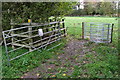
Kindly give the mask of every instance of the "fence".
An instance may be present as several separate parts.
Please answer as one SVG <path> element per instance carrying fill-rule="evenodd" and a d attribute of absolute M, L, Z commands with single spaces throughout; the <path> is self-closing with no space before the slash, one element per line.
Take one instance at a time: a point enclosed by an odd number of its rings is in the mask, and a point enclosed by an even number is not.
<path fill-rule="evenodd" d="M 101 23 L 87 22 L 83 22 L 82 25 L 82 38 L 84 39 L 85 38 L 89 38 L 91 42 L 92 41 L 98 43 L 111 43 L 112 42 L 112 38 L 113 28 L 114 24 L 106 23 Z"/>
<path fill-rule="evenodd" d="M 24 23 L 17 25 L 16 26 L 18 27 L 15 27 L 15 23 L 14 25 L 13 23 L 10 30 L 3 31 L 4 45 L 5 43 L 6 55 L 10 66 L 10 61 L 14 60 L 24 55 L 29 53 L 30 52 L 37 50 L 41 48 L 46 48 L 48 45 L 60 40 L 61 40 L 62 37 L 66 35 L 66 29 L 64 25 L 64 19 L 61 20 L 63 21 L 56 21 L 42 24 L 38 23 Z M 43 36 L 38 35 L 38 29 L 44 30 L 43 31 Z M 54 45 L 53 47 L 55 47 Z M 23 27 L 20 27 L 21 26 Z M 18 53 L 19 52 L 21 53 Z"/>

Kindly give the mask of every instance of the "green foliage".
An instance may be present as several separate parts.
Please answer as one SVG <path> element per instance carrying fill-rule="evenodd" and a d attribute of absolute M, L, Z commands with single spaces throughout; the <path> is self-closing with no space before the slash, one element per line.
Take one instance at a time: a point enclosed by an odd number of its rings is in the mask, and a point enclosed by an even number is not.
<path fill-rule="evenodd" d="M 93 46 L 92 50 L 96 52 L 95 53 L 89 52 L 92 54 L 88 54 L 83 57 L 82 62 L 84 62 L 84 64 L 80 66 L 76 66 L 74 67 L 75 69 L 72 75 L 70 76 L 77 77 L 81 77 L 79 76 L 83 77 L 96 78 L 118 78 L 118 72 L 119 70 L 118 66 L 119 62 L 118 57 L 118 51 L 115 47 L 113 48 L 109 45 L 111 44 L 98 44 L 95 46 Z M 93 44 L 95 43 L 89 43 L 85 44 L 85 46 L 95 45 Z"/>
<path fill-rule="evenodd" d="M 7 78 L 11 78 L 15 77 L 16 78 L 21 75 L 25 72 L 27 71 L 25 70 L 29 71 L 34 68 L 40 65 L 39 63 L 45 60 L 46 59 L 51 58 L 52 57 L 51 52 L 45 52 L 45 51 L 41 53 L 37 51 L 33 51 L 35 52 L 32 52 L 24 56 L 19 59 L 15 60 L 11 62 L 11 67 L 5 66 L 7 64 L 2 65 L 4 66 L 3 71 L 3 77 Z"/>
<path fill-rule="evenodd" d="M 114 78 L 112 77 L 117 78 L 118 76 L 118 59 L 117 55 L 113 54 L 111 54 L 101 55 L 103 54 L 99 55 L 97 54 L 96 56 L 91 54 L 89 54 L 85 56 L 84 59 L 85 60 L 89 62 L 90 63 L 87 63 L 81 66 L 75 66 L 75 69 L 72 75 L 71 76 L 75 77 L 79 77 L 79 76 L 83 77 L 98 78 Z"/>
<path fill-rule="evenodd" d="M 117 14 L 116 4 L 112 2 L 85 2 L 84 5 L 84 9 L 75 10 L 69 15 L 75 16 L 88 15 L 97 15 L 110 16 L 114 16 L 114 14 Z"/>
<path fill-rule="evenodd" d="M 72 9 L 72 7 L 73 3 L 69 2 L 11 2 L 7 3 L 9 2 L 4 2 L 2 6 L 3 13 L 2 14 L 3 29 L 5 30 L 10 28 L 10 23 L 12 18 L 13 22 L 17 23 L 21 23 L 25 22 L 24 23 L 28 21 L 26 20 L 30 18 L 30 20 L 31 18 L 33 22 L 38 22 L 40 23 L 48 21 L 48 20 L 52 15 L 56 20 L 57 16 L 59 19 L 59 17 L 63 17 L 64 15 L 69 13 Z"/>
<path fill-rule="evenodd" d="M 60 49 L 64 46 L 66 41 L 63 39 L 62 40 L 62 44 L 59 46 L 55 48 L 50 50 L 51 51 L 42 50 L 42 52 L 41 52 L 37 50 L 30 53 L 19 58 L 15 60 L 11 61 L 11 66 L 9 66 L 11 67 L 7 66 L 6 58 L 7 60 L 5 53 L 5 49 L 6 48 L 2 47 L 3 61 L 4 61 L 3 63 L 3 67 L 2 71 L 4 79 L 5 78 L 19 78 L 25 73 L 32 70 L 33 69 L 39 66 L 44 62 L 49 59 L 56 56 L 55 52 L 58 52 L 58 49 Z M 54 43 L 48 46 L 47 49 L 52 48 L 50 47 L 54 47 L 53 46 L 58 44 L 58 42 Z M 17 53 L 22 53 L 22 51 L 26 51 L 26 49 L 23 49 L 21 50 Z M 10 56 L 14 56 L 14 54 L 9 54 Z M 58 65 L 60 64 L 55 64 Z"/>
<path fill-rule="evenodd" d="M 101 14 L 105 15 L 112 16 L 112 14 L 116 12 L 113 6 L 114 5 L 116 5 L 110 2 L 102 2 L 101 4 L 100 2 L 100 7 L 98 12 Z"/>
<path fill-rule="evenodd" d="M 115 48 L 111 48 L 107 46 L 100 46 L 97 48 L 95 48 L 95 51 L 100 54 L 103 53 L 103 54 L 107 54 L 111 53 L 114 54 L 118 53 L 118 50 Z"/>

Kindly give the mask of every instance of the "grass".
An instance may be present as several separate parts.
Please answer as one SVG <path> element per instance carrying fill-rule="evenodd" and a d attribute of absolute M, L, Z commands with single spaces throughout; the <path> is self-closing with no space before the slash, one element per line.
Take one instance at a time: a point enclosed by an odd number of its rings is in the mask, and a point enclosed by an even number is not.
<path fill-rule="evenodd" d="M 118 19 L 115 17 L 112 18 L 110 17 L 105 18 L 107 17 L 65 17 L 65 25 L 67 28 L 67 33 L 70 35 L 77 36 L 77 38 L 80 38 L 82 34 L 82 22 L 98 22 L 109 23 L 113 23 L 114 24 L 113 33 L 113 43 L 111 44 L 115 44 L 113 45 L 117 46 L 118 40 Z"/>
<path fill-rule="evenodd" d="M 83 57 L 82 61 L 77 61 L 80 63 L 85 60 L 89 62 L 90 63 L 86 63 L 81 66 L 74 66 L 74 70 L 71 76 L 63 76 L 63 73 L 67 71 L 67 69 L 65 68 L 58 68 L 57 70 L 62 72 L 56 74 L 55 76 L 58 76 L 59 78 L 76 77 L 87 77 L 85 76 L 92 78 L 109 78 L 118 77 L 118 71 L 117 73 L 118 67 L 118 61 L 117 57 L 118 53 L 117 49 L 118 45 L 118 35 L 117 31 L 118 27 L 118 23 L 116 19 L 117 18 L 101 17 L 65 17 L 65 26 L 67 27 L 67 31 L 68 35 L 71 35 L 78 39 L 81 38 L 81 34 L 82 30 L 81 28 L 82 22 L 100 22 L 113 23 L 115 24 L 114 28 L 113 37 L 113 42 L 109 44 L 98 44 L 90 49 L 96 52 L 96 54 L 90 52 L 90 53 Z M 24 57 L 22 57 L 11 62 L 11 67 L 9 67 L 5 64 L 7 63 L 3 63 L 3 77 L 6 78 L 19 78 L 26 72 L 30 71 L 38 66 L 39 66 L 44 62 L 49 59 L 53 57 L 55 57 L 56 53 L 60 53 L 64 51 L 60 50 L 65 46 L 66 42 L 66 39 L 63 39 L 62 41 L 62 45 L 49 51 L 42 51 L 44 52 L 35 51 L 23 56 Z M 5 55 L 5 50 L 3 46 L 2 48 L 2 52 L 4 60 L 6 60 Z M 90 42 L 91 43 L 86 43 L 85 46 L 89 46 L 95 44 Z M 27 49 L 21 49 L 23 50 L 19 51 L 20 53 L 25 51 Z M 51 62 L 51 64 L 53 64 L 60 65 L 56 63 L 58 62 Z M 69 64 L 64 65 L 69 67 L 70 64 Z M 50 46 L 49 47 L 53 46 L 54 45 L 58 43 L 56 43 Z M 15 56 L 13 53 L 11 56 Z M 48 76 L 50 75 L 49 73 Z"/>
<path fill-rule="evenodd" d="M 80 76 L 82 77 L 97 78 L 118 78 L 118 70 L 119 70 L 118 66 L 119 62 L 118 63 L 118 59 L 117 55 L 118 57 L 118 52 L 116 48 L 111 48 L 107 46 L 101 46 L 100 44 L 96 46 L 95 46 L 91 49 L 94 49 L 92 50 L 96 52 L 95 54 L 91 52 L 83 57 L 82 61 L 83 61 L 86 63 L 81 66 L 74 66 L 75 69 L 72 75 L 70 76 L 74 77 L 78 77 Z"/>
<path fill-rule="evenodd" d="M 30 52 L 29 54 L 25 55 L 24 56 L 12 61 L 11 62 L 11 66 L 9 67 L 6 62 L 3 63 L 3 77 L 6 78 L 19 78 L 26 72 L 30 71 L 35 68 L 41 65 L 42 63 L 56 55 L 57 51 L 58 53 L 57 49 L 61 49 L 65 44 L 65 40 L 63 38 L 62 40 L 62 44 L 59 46 L 48 51 L 44 50 L 42 52 L 36 51 Z M 5 49 L 6 48 L 2 47 L 3 61 L 7 61 L 6 60 L 6 58 L 4 54 L 5 54 Z M 46 48 L 48 49 L 53 46 L 59 43 L 57 42 L 51 45 L 48 45 L 50 46 Z M 23 49 L 18 52 L 21 53 L 27 50 L 25 49 Z M 12 56 L 13 55 L 14 57 L 14 54 L 10 55 Z"/>
<path fill-rule="evenodd" d="M 115 24 L 114 27 L 115 30 L 119 29 L 118 28 L 118 20 L 116 20 L 117 18 L 116 17 L 112 18 L 106 17 L 108 18 L 104 17 L 106 18 L 102 17 L 65 17 L 65 25 L 67 28 L 67 30 L 68 34 L 72 35 L 76 35 L 77 38 L 81 36 L 82 34 L 82 27 L 81 29 L 82 25 L 82 22 L 100 22 L 107 23 L 111 23 Z M 115 34 L 115 36 L 116 36 L 116 35 Z"/>
<path fill-rule="evenodd" d="M 71 76 L 72 77 L 81 77 L 98 78 L 118 78 L 118 70 L 119 72 L 118 64 L 119 66 L 118 57 L 118 20 L 115 19 L 117 18 L 112 18 L 106 17 L 108 18 L 100 17 L 66 17 L 66 25 L 68 28 L 68 34 L 72 35 L 76 38 L 80 38 L 81 34 L 81 26 L 82 28 L 81 23 L 84 22 L 99 22 L 110 23 L 114 23 L 113 36 L 113 42 L 109 44 L 105 44 L 101 43 L 96 45 L 97 46 L 92 47 L 91 49 L 97 53 L 95 54 L 91 52 L 88 52 L 91 54 L 87 54 L 85 57 L 84 56 L 82 61 L 84 61 L 84 59 L 86 63 L 81 66 L 74 66 L 74 70 Z M 89 43 L 84 44 L 87 46 L 94 45 L 91 42 Z M 76 28 L 73 27 L 77 26 L 76 27 Z M 81 62 L 81 61 L 77 61 L 80 62 Z"/>

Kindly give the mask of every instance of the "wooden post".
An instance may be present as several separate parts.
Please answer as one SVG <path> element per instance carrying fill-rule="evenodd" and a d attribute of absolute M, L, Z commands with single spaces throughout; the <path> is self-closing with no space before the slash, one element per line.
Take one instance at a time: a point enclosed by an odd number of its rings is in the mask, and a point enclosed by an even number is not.
<path fill-rule="evenodd" d="M 65 28 L 64 19 L 62 19 L 63 23 L 62 24 L 63 28 Z M 66 37 L 66 28 L 64 31 L 64 37 Z"/>
<path fill-rule="evenodd" d="M 29 37 L 29 44 L 30 48 L 29 46 L 29 51 L 33 50 L 32 49 L 32 44 L 30 44 L 34 42 L 33 41 L 31 37 L 32 35 L 32 29 L 31 25 L 32 21 L 31 19 L 28 19 L 28 23 L 30 23 L 30 26 L 28 27 L 29 35 L 28 33 Z"/>
<path fill-rule="evenodd" d="M 54 26 L 54 30 L 58 29 L 57 28 L 57 24 L 55 23 Z M 53 32 L 55 36 L 56 33 L 57 32 Z M 57 21 L 55 17 L 55 21 L 53 21 L 56 22 Z M 52 34 L 52 33 L 51 32 L 51 34 Z M 56 39 L 56 36 L 55 37 Z"/>
<path fill-rule="evenodd" d="M 53 21 L 51 20 L 50 18 L 49 23 Z M 53 25 L 49 24 L 49 28 L 50 27 Z M 52 27 L 52 32 L 54 30 Z"/>
<path fill-rule="evenodd" d="M 82 22 L 82 39 L 84 39 L 84 22 Z"/>
<path fill-rule="evenodd" d="M 58 26 L 58 32 L 59 36 L 58 34 L 58 39 L 62 38 L 61 37 L 61 33 L 60 26 L 60 21 L 59 19 Z"/>
<path fill-rule="evenodd" d="M 14 37 L 11 38 L 12 44 L 12 49 L 16 48 L 14 46 Z M 11 34 L 14 35 L 14 31 L 12 29 Z M 13 27 L 15 26 L 11 25 L 11 29 L 15 28 Z M 13 23 L 12 19 L 11 18 L 11 23 Z"/>
<path fill-rule="evenodd" d="M 113 28 L 114 24 L 112 24 L 111 35 L 111 42 L 109 43 L 112 43 L 113 33 Z"/>

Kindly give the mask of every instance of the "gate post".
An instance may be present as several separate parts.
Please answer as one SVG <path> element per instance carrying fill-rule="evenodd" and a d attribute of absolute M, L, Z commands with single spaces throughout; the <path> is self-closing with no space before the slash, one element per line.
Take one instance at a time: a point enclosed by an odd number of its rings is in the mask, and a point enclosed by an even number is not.
<path fill-rule="evenodd" d="M 12 44 L 12 49 L 16 48 L 14 46 L 14 37 L 11 38 Z M 11 24 L 11 29 L 15 28 L 13 27 L 15 26 Z M 12 29 L 11 34 L 14 35 L 14 31 Z M 11 18 L 11 23 L 13 23 L 12 19 Z"/>
<path fill-rule="evenodd" d="M 62 19 L 63 24 L 62 22 L 63 29 L 64 27 L 65 29 L 64 19 Z M 64 31 L 64 37 L 66 37 L 66 29 L 62 31 Z"/>
<path fill-rule="evenodd" d="M 82 39 L 84 39 L 84 22 L 82 22 Z"/>
<path fill-rule="evenodd" d="M 111 35 L 111 42 L 109 43 L 112 43 L 113 32 L 113 28 L 114 24 L 112 24 Z"/>
<path fill-rule="evenodd" d="M 33 50 L 32 49 L 33 44 L 32 46 L 33 42 L 33 41 L 31 37 L 32 35 L 32 25 L 31 27 L 32 23 L 32 20 L 30 19 L 28 19 L 28 23 L 30 23 L 30 26 L 28 28 L 29 35 L 28 33 L 29 41 L 29 51 Z"/>

